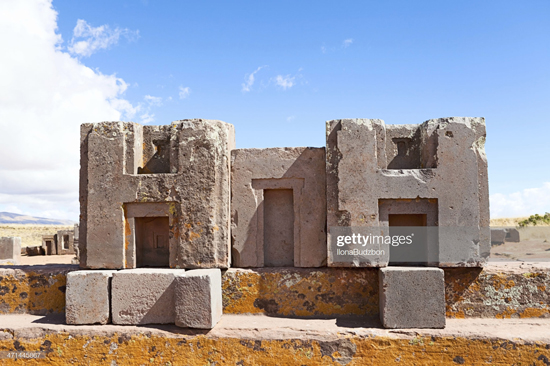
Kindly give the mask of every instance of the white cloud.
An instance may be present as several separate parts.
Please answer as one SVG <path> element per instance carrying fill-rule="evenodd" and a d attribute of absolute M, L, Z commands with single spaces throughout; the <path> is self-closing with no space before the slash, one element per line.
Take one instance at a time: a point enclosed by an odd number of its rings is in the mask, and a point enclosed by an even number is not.
<path fill-rule="evenodd" d="M 251 88 L 255 81 L 255 74 L 261 70 L 263 68 L 268 67 L 266 66 L 260 66 L 253 72 L 249 74 L 245 75 L 245 83 L 242 84 L 242 92 L 248 92 L 252 89 Z"/>
<path fill-rule="evenodd" d="M 290 88 L 295 85 L 295 77 L 291 77 L 290 75 L 283 76 L 278 74 L 275 78 L 275 84 L 283 88 L 283 90 L 289 89 Z"/>
<path fill-rule="evenodd" d="M 294 120 L 295 118 L 295 116 L 293 115 L 286 118 L 287 122 L 290 122 Z"/>
<path fill-rule="evenodd" d="M 79 164 L 79 125 L 84 122 L 111 121 L 131 118 L 141 110 L 122 97 L 128 85 L 114 75 L 105 75 L 86 66 L 61 48 L 62 37 L 57 33 L 57 14 L 52 7 L 51 0 L 2 0 L 0 4 L 0 43 L 5 51 L 0 58 L 0 79 L 2 83 L 0 90 L 0 174 L 0 211 L 14 210 L 36 216 L 78 220 L 79 212 L 78 196 Z"/>
<path fill-rule="evenodd" d="M 181 99 L 185 99 L 190 95 L 191 91 L 189 87 L 185 87 L 181 86 L 179 88 L 179 98 Z"/>
<path fill-rule="evenodd" d="M 144 124 L 148 124 L 154 122 L 155 120 L 155 115 L 147 112 L 140 116 L 140 123 Z"/>
<path fill-rule="evenodd" d="M 93 27 L 84 20 L 78 19 L 75 27 L 73 31 L 73 35 L 68 48 L 69 52 L 75 55 L 87 57 L 102 49 L 106 49 L 118 43 L 121 36 L 123 36 L 131 41 L 137 39 L 139 36 L 139 31 L 132 31 L 128 29 L 123 29 L 116 27 L 115 29 L 111 29 L 108 25 Z"/>
<path fill-rule="evenodd" d="M 342 46 L 343 48 L 347 48 L 348 47 L 353 43 L 353 39 L 349 38 L 351 39 L 347 39 L 343 41 Z"/>
<path fill-rule="evenodd" d="M 327 51 L 326 47 L 323 45 L 322 47 L 321 45 L 321 50 L 324 55 Z"/>
<path fill-rule="evenodd" d="M 542 187 L 526 189 L 521 191 L 509 194 L 501 194 L 499 193 L 490 195 L 490 209 L 492 218 L 509 217 L 516 217 L 529 216 L 535 214 L 543 214 L 546 212 L 550 212 L 550 182 L 545 182 Z"/>
<path fill-rule="evenodd" d="M 162 106 L 162 98 L 160 97 L 156 97 L 148 95 L 145 95 L 144 100 L 151 106 Z"/>

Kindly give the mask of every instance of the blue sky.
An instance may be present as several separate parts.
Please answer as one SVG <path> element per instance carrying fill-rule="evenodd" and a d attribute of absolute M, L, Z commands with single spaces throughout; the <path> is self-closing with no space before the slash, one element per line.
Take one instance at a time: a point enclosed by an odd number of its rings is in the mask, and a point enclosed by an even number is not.
<path fill-rule="evenodd" d="M 219 119 L 236 125 L 237 147 L 325 146 L 325 120 L 341 118 L 380 118 L 391 124 L 420 123 L 428 119 L 449 116 L 486 117 L 491 203 L 493 216 L 517 216 L 550 210 L 550 175 L 547 140 L 550 135 L 550 4 L 547 0 L 519 2 L 515 1 L 276 1 L 68 1 L 22 0 L 29 9 L 36 9 L 37 17 L 51 17 L 44 30 L 62 37 L 55 42 L 54 58 L 71 58 L 75 73 L 66 82 L 85 86 L 66 89 L 59 95 L 83 94 L 89 79 L 78 84 L 82 70 L 88 68 L 109 85 L 89 87 L 104 97 L 108 107 L 94 107 L 93 111 L 68 121 L 66 127 L 78 139 L 77 124 L 115 118 L 151 124 L 167 124 L 174 120 L 188 118 Z M 14 182 L 0 183 L 0 209 L 50 216 L 63 214 L 74 219 L 77 214 L 76 201 L 68 196 L 58 212 L 30 202 L 18 205 L 14 195 L 31 194 L 48 195 L 28 185 L 18 191 Z M 35 54 L 37 63 L 50 56 Z M 18 23 L 30 27 L 27 18 Z M 52 110 L 52 116 L 62 115 Z"/>

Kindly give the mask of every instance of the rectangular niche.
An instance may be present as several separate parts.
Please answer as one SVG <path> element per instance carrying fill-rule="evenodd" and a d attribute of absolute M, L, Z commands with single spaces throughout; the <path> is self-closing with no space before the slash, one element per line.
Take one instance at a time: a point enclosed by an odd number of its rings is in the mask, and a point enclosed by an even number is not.
<path fill-rule="evenodd" d="M 127 246 L 125 254 L 126 258 L 126 268 L 153 267 L 159 267 L 166 268 L 170 267 L 170 228 L 169 203 L 128 203 L 124 205 L 125 209 L 125 217 L 126 225 L 125 234 Z"/>
<path fill-rule="evenodd" d="M 136 261 L 137 267 L 169 267 L 169 222 L 168 217 L 143 217 L 141 218 L 135 218 L 135 222 L 136 234 L 135 238 L 136 252 Z"/>
<path fill-rule="evenodd" d="M 439 254 L 438 236 L 437 231 L 434 227 L 438 226 L 438 206 L 437 199 L 418 199 L 380 199 L 379 204 L 380 226 L 389 226 L 389 235 L 393 237 L 396 236 L 405 236 L 413 234 L 414 238 L 413 245 L 403 244 L 397 246 L 389 245 L 389 266 L 430 266 L 437 265 Z"/>
<path fill-rule="evenodd" d="M 144 141 L 143 156 L 144 166 L 138 168 L 138 174 L 155 174 L 170 173 L 170 138 L 164 138 L 166 139 L 153 140 L 148 143 Z"/>
<path fill-rule="evenodd" d="M 293 189 L 266 189 L 264 192 L 264 266 L 269 267 L 292 267 L 294 264 L 294 214 Z"/>
<path fill-rule="evenodd" d="M 403 170 L 432 169 L 437 168 L 437 158 L 438 138 L 437 133 L 427 130 L 425 125 L 386 125 L 386 131 L 385 154 L 387 158 L 387 169 L 394 170 Z"/>
<path fill-rule="evenodd" d="M 293 267 L 296 263 L 296 258 L 300 258 L 300 214 L 301 192 L 305 181 L 299 178 L 283 179 L 252 179 L 252 186 L 263 199 L 258 207 L 257 228 L 260 239 L 257 244 L 257 250 L 258 256 L 261 260 L 259 267 Z"/>

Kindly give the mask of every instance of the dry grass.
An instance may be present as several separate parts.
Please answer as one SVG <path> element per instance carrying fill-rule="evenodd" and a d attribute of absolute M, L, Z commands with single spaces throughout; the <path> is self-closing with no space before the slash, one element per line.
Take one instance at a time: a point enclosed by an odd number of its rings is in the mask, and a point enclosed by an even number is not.
<path fill-rule="evenodd" d="M 74 225 L 35 225 L 13 224 L 0 224 L 0 237 L 21 237 L 21 243 L 23 247 L 28 246 L 38 246 L 42 244 L 42 235 L 52 235 L 56 234 L 58 230 L 70 230 L 74 229 Z"/>
<path fill-rule="evenodd" d="M 501 218 L 491 219 L 490 222 L 490 226 L 493 227 L 508 227 L 517 226 L 519 222 L 529 218 L 527 217 L 517 217 L 515 218 Z"/>
<path fill-rule="evenodd" d="M 530 217 L 517 217 L 515 218 L 503 218 L 491 219 L 490 222 L 490 226 L 493 227 L 508 227 L 517 226 L 519 222 L 527 219 Z M 545 226 L 550 226 L 543 223 L 538 223 L 536 226 L 538 227 Z"/>

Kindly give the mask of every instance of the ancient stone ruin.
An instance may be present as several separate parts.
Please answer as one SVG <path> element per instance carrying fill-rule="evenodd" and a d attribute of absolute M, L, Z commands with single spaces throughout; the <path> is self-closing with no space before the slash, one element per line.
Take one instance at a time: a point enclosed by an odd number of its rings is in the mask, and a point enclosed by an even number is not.
<path fill-rule="evenodd" d="M 211 329 L 222 316 L 221 269 L 232 267 L 371 267 L 380 267 L 380 312 L 383 325 L 388 328 L 445 327 L 445 288 L 443 267 L 482 267 L 488 258 L 490 245 L 487 163 L 484 151 L 485 127 L 483 118 L 441 118 L 414 125 L 385 125 L 382 120 L 362 119 L 333 120 L 326 123 L 326 148 L 304 148 L 235 149 L 234 127 L 224 122 L 198 119 L 177 121 L 168 126 L 142 126 L 136 123 L 108 122 L 81 125 L 80 219 L 79 237 L 80 270 L 67 274 L 66 311 L 69 324 L 129 324 L 174 323 L 178 326 Z M 427 228 L 426 237 L 414 246 L 421 255 L 413 261 L 397 261 L 393 245 L 381 254 L 338 257 L 334 249 L 339 230 L 372 230 L 384 234 L 403 227 Z"/>
<path fill-rule="evenodd" d="M 16 265 L 20 263 L 21 255 L 21 237 L 0 237 L 0 264 L 16 264 Z"/>

